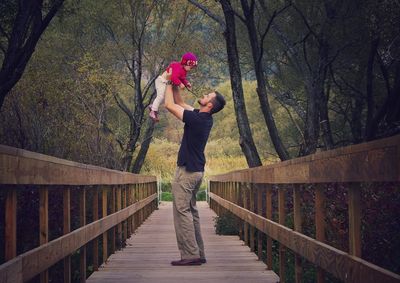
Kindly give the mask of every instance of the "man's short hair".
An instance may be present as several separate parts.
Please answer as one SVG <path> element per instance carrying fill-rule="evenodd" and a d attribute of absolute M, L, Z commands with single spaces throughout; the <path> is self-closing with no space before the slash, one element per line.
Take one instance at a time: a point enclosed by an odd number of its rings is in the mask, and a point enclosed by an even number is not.
<path fill-rule="evenodd" d="M 223 109 L 226 103 L 225 99 L 218 91 L 214 91 L 214 92 L 216 95 L 211 101 L 211 102 L 213 105 L 213 106 L 210 112 L 212 114 L 216 113 Z"/>

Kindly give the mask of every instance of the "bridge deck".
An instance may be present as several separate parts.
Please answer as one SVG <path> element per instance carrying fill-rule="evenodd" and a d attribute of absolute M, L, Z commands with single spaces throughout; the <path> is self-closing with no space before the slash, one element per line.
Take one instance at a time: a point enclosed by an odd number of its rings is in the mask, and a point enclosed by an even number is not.
<path fill-rule="evenodd" d="M 176 260 L 180 258 L 176 242 L 172 216 L 172 203 L 163 202 L 160 206 L 127 241 L 127 247 L 111 255 L 107 263 L 101 267 L 88 278 L 87 282 L 94 283 L 116 282 L 120 283 L 131 282 L 163 282 L 167 283 L 190 282 L 227 282 L 232 283 L 253 282 L 274 283 L 280 280 L 274 272 L 266 270 L 266 265 L 257 259 L 256 255 L 249 250 L 237 236 L 220 236 L 215 234 L 213 217 L 216 216 L 205 201 L 199 203 L 202 232 L 205 244 L 205 251 L 207 259 L 207 263 L 200 266 L 192 266 L 178 267 L 169 265 L 171 260 Z"/>

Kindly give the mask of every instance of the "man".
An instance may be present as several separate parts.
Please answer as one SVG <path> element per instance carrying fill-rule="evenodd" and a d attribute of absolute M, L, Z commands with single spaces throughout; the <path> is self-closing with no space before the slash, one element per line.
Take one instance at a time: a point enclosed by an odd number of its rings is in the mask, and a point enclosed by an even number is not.
<path fill-rule="evenodd" d="M 178 91 L 173 91 L 172 87 L 169 83 L 166 88 L 165 97 L 165 107 L 177 118 L 185 123 L 183 136 L 178 156 L 177 167 L 172 185 L 174 223 L 178 245 L 181 255 L 181 260 L 172 261 L 171 264 L 176 266 L 195 265 L 200 265 L 206 261 L 203 242 L 200 229 L 200 223 L 199 214 L 196 205 L 196 196 L 203 178 L 205 161 L 204 151 L 213 123 L 212 114 L 219 112 L 225 105 L 225 100 L 223 96 L 216 91 L 203 96 L 198 102 L 200 105 L 200 109 L 195 109 L 183 101 Z"/>

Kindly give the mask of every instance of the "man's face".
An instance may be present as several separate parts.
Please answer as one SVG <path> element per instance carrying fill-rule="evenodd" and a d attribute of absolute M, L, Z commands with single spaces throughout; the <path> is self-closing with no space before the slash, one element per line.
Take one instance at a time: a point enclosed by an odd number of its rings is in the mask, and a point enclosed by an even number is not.
<path fill-rule="evenodd" d="M 206 95 L 203 95 L 203 98 L 198 99 L 198 103 L 202 106 L 204 107 L 207 106 L 208 103 L 212 101 L 211 100 L 217 95 L 213 92 Z"/>

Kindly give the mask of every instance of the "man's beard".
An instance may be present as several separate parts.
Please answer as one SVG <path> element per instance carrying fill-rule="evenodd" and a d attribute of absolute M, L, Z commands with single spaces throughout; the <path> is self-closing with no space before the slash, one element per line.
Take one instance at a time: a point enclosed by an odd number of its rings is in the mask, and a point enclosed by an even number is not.
<path fill-rule="evenodd" d="M 204 106 L 206 105 L 202 103 L 200 98 L 199 100 L 198 98 L 197 102 L 202 106 Z"/>

